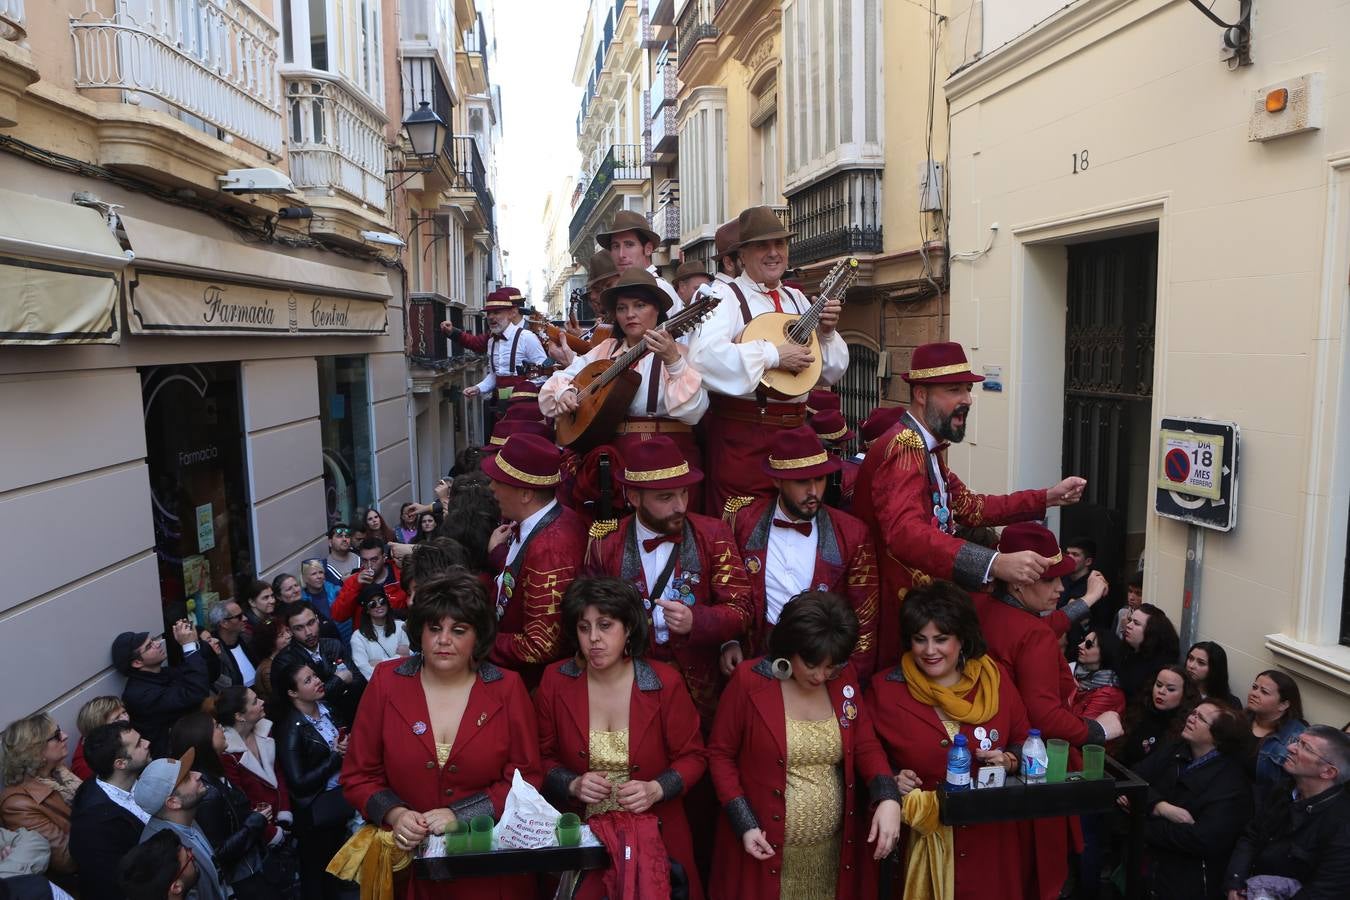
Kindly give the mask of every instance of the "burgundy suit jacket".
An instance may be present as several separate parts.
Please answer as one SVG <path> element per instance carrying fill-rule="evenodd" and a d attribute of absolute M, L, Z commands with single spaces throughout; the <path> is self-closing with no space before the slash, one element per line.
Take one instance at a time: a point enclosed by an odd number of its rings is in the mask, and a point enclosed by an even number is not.
<path fill-rule="evenodd" d="M 513 590 L 503 609 L 490 659 L 501 666 L 522 672 L 530 682 L 536 681 L 540 666 L 560 658 L 562 654 L 560 640 L 562 596 L 575 578 L 586 550 L 587 532 L 574 512 L 559 504 L 555 517 L 535 529 L 524 548 Z"/>
<path fill-rule="evenodd" d="M 909 427 L 907 415 L 871 446 L 858 473 L 852 510 L 871 528 L 880 564 L 881 602 L 879 626 L 878 669 L 896 664 L 900 656 L 899 609 L 908 590 L 936 579 L 953 580 L 968 590 L 980 590 L 994 551 L 943 531 L 935 521 L 927 451 L 921 433 Z M 1043 517 L 1046 506 L 1045 489 L 1022 491 L 1007 495 L 985 495 L 972 492 L 947 466 L 944 446 L 933 451 L 947 487 L 949 510 L 956 523 L 969 527 L 1006 524 Z"/>
<path fill-rule="evenodd" d="M 866 525 L 855 517 L 822 504 L 815 518 L 817 545 L 815 567 L 808 590 L 824 590 L 846 598 L 858 618 L 859 634 L 851 659 L 860 680 L 868 680 L 874 667 L 879 585 L 871 538 Z M 767 653 L 768 637 L 773 627 L 766 620 L 767 600 L 765 580 L 768 541 L 777 505 L 776 498 L 760 498 L 748 506 L 728 514 L 728 519 L 746 567 L 755 604 L 754 625 L 746 658 Z"/>
<path fill-rule="evenodd" d="M 728 525 L 717 519 L 696 514 L 687 514 L 683 541 L 678 546 L 679 560 L 671 580 L 683 579 L 693 599 L 694 615 L 692 631 L 686 635 L 671 634 L 668 644 L 652 644 L 648 652 L 649 658 L 671 663 L 680 671 L 706 727 L 711 725 L 720 686 L 720 647 L 729 640 L 746 638 L 755 616 L 754 605 L 742 560 Z M 618 577 L 635 584 L 644 599 L 648 593 L 633 526 L 633 515 L 621 520 L 616 531 L 600 540 L 592 540 L 586 555 L 585 573 L 589 575 Z"/>

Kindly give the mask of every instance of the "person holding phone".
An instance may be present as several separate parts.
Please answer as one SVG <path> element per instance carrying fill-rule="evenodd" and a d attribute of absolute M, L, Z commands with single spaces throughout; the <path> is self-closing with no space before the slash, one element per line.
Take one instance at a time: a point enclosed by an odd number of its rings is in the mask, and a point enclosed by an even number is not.
<path fill-rule="evenodd" d="M 361 611 L 358 599 L 363 589 L 373 585 L 382 586 L 392 610 L 402 610 L 408 608 L 408 598 L 400 583 L 401 576 L 398 565 L 389 558 L 389 546 L 378 538 L 368 537 L 361 542 L 359 549 L 359 567 L 344 580 L 342 587 L 332 605 L 332 617 L 335 622 L 354 621 L 354 626 L 359 627 L 361 623 Z"/>
<path fill-rule="evenodd" d="M 212 681 L 205 655 L 198 652 L 198 633 L 185 617 L 172 624 L 171 638 L 182 647 L 183 663 L 178 666 L 169 666 L 165 635 L 151 637 L 148 632 L 123 632 L 114 639 L 111 650 L 114 667 L 128 679 L 122 695 L 124 705 L 138 731 L 151 743 L 152 756 L 163 756 L 166 751 L 169 726 L 181 716 L 197 709 L 210 693 Z"/>

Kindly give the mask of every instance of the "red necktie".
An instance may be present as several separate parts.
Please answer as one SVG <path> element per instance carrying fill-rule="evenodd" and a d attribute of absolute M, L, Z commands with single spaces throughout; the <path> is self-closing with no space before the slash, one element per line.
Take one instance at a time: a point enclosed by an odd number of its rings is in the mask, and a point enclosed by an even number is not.
<path fill-rule="evenodd" d="M 644 552 L 649 553 L 653 552 L 663 543 L 668 542 L 677 545 L 682 543 L 683 533 L 669 535 L 661 535 L 648 539 L 644 539 L 642 542 Z"/>
<path fill-rule="evenodd" d="M 803 521 L 797 522 L 774 518 L 772 523 L 774 527 L 789 528 L 795 530 L 803 536 L 810 536 L 813 524 L 809 521 Z"/>
<path fill-rule="evenodd" d="M 779 291 L 776 289 L 770 289 L 766 291 L 766 293 L 774 303 L 776 312 L 781 313 L 783 310 L 780 301 Z"/>

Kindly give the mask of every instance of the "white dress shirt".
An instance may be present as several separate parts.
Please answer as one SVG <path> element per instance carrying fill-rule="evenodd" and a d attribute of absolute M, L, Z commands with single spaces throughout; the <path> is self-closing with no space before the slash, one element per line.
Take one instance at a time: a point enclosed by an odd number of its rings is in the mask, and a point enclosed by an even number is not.
<path fill-rule="evenodd" d="M 672 298 L 672 305 L 667 314 L 668 317 L 674 315 L 683 308 L 683 302 L 674 286 L 660 275 L 657 268 L 654 264 L 648 266 L 647 270 L 655 279 L 663 291 Z"/>
<path fill-rule="evenodd" d="M 775 343 L 765 340 L 736 343 L 745 325 L 738 299 L 727 283 L 715 282 L 710 288 L 722 301 L 712 313 L 691 335 L 689 341 L 689 361 L 702 375 L 704 387 L 710 392 L 752 400 L 765 372 L 778 367 L 779 357 Z M 848 366 L 849 356 L 847 345 L 837 330 L 820 339 L 822 368 L 821 378 L 827 386 L 837 383 Z M 744 274 L 733 281 L 744 295 L 752 317 L 777 310 L 764 285 L 754 282 Z M 779 284 L 780 303 L 784 312 L 805 313 L 810 302 L 798 292 Z"/>
<path fill-rule="evenodd" d="M 112 802 L 134 815 L 144 824 L 149 821 L 150 817 L 136 802 L 131 793 L 101 779 L 96 779 L 97 784 Z"/>
<path fill-rule="evenodd" d="M 766 620 L 771 624 L 776 624 L 786 602 L 799 593 L 810 589 L 816 561 L 819 535 L 812 520 L 809 535 L 804 535 L 795 529 L 770 525 L 764 567 L 766 606 Z M 798 521 L 787 513 L 776 502 L 773 517 L 790 521 Z"/>
<path fill-rule="evenodd" d="M 672 555 L 678 548 L 678 544 L 665 540 L 649 552 L 644 549 L 643 542 L 662 535 L 646 527 L 636 514 L 634 520 L 635 535 L 639 556 L 643 569 L 646 592 L 649 597 L 658 578 L 669 563 Z M 660 645 L 669 642 L 670 631 L 665 621 L 664 610 L 658 605 L 652 602 L 651 607 L 654 641 Z M 678 598 L 678 592 L 673 589 L 674 574 L 672 569 L 672 575 L 663 589 L 661 597 L 670 600 Z"/>
<path fill-rule="evenodd" d="M 511 350 L 517 332 L 522 330 L 522 324 L 512 323 L 507 325 L 499 339 L 490 340 L 488 348 L 490 371 L 477 386 L 480 392 L 487 393 L 495 388 L 498 375 L 514 375 L 511 365 Z M 542 364 L 547 361 L 548 357 L 538 337 L 530 330 L 524 329 L 516 349 L 516 366 L 526 363 Z"/>
<path fill-rule="evenodd" d="M 243 686 L 252 687 L 256 680 L 256 670 L 244 650 L 243 645 L 238 643 L 232 648 L 228 648 L 238 667 L 243 680 Z"/>

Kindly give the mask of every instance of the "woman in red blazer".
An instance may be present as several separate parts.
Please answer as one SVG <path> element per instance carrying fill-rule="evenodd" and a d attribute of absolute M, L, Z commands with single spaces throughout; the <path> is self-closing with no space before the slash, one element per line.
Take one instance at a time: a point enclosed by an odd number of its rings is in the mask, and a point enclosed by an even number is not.
<path fill-rule="evenodd" d="M 574 581 L 564 599 L 562 640 L 576 651 L 574 657 L 548 666 L 535 696 L 547 797 L 560 809 L 570 809 L 589 818 L 614 809 L 657 817 L 668 857 L 683 869 L 691 900 L 701 900 L 704 894 L 694 859 L 691 833 L 681 798 L 705 773 L 706 761 L 698 714 L 677 668 L 643 658 L 648 642 L 648 618 L 634 584 L 614 577 Z M 577 896 L 589 897 L 601 880 L 591 875 Z"/>
<path fill-rule="evenodd" d="M 1009 774 L 1017 771 L 1021 745 L 1030 730 L 1026 710 L 1012 678 L 987 652 L 969 595 L 951 582 L 939 581 L 907 593 L 900 617 L 902 647 L 908 647 L 899 665 L 876 674 L 868 698 L 878 735 L 892 766 L 899 771 L 896 779 L 900 792 L 935 789 L 945 780 L 947 755 L 956 733 L 964 734 L 973 756 L 972 778 L 981 766 L 1000 765 Z M 1016 822 L 952 827 L 956 900 L 979 898 L 1021 899 L 1030 861 Z"/>
<path fill-rule="evenodd" d="M 467 573 L 456 572 L 418 581 L 417 603 L 411 607 L 407 631 L 415 656 L 378 665 L 357 713 L 341 777 L 344 796 L 370 823 L 390 827 L 397 845 L 411 850 L 430 833 L 442 834 L 453 822 L 487 814 L 499 819 L 516 770 L 537 788 L 542 781 L 534 711 L 520 677 L 485 661 L 495 639 L 495 617 L 479 582 Z M 534 895 L 533 876 L 505 876 L 433 884 L 412 878 L 409 898 L 497 898 L 501 900 L 526 900 Z"/>
<path fill-rule="evenodd" d="M 820 592 L 802 592 L 787 603 L 769 639 L 769 655 L 739 665 L 721 699 L 708 746 L 710 773 L 725 814 L 720 823 L 708 896 L 738 900 L 808 895 L 848 899 L 860 897 L 860 871 L 891 852 L 900 833 L 901 813 L 897 788 L 862 701 L 862 686 L 848 660 L 859 634 L 856 616 L 842 597 Z M 870 856 L 860 843 L 854 817 L 868 801 L 858 795 L 866 790 L 875 809 L 866 841 L 876 845 Z"/>

